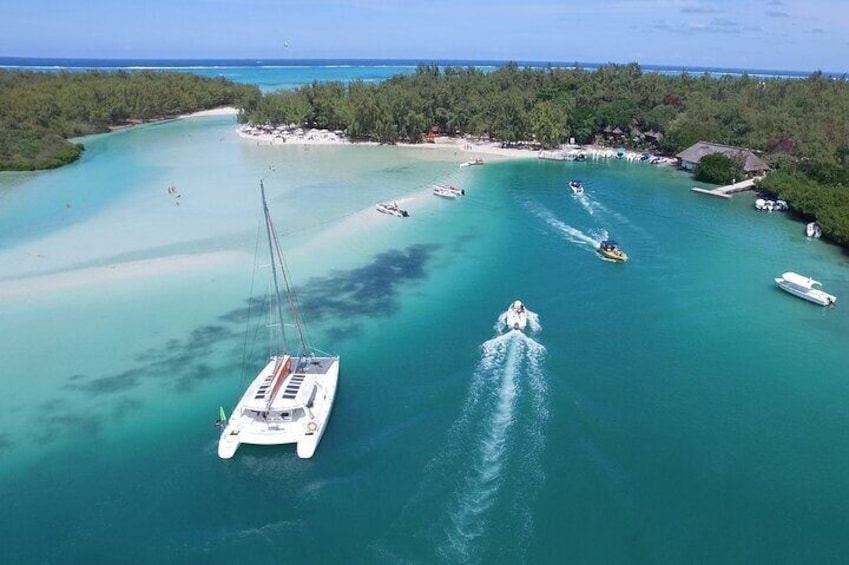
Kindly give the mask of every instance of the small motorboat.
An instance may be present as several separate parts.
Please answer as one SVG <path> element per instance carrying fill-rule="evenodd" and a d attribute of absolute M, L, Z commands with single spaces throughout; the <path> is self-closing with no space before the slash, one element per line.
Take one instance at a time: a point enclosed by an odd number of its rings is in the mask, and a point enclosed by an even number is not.
<path fill-rule="evenodd" d="M 806 225 L 806 233 L 807 237 L 812 238 L 821 238 L 822 232 L 820 226 L 815 222 L 811 222 Z"/>
<path fill-rule="evenodd" d="M 460 164 L 460 167 L 465 167 L 479 165 L 484 165 L 484 160 L 481 158 L 476 158 L 476 159 L 465 162 Z"/>
<path fill-rule="evenodd" d="M 465 190 L 461 188 L 455 186 L 451 184 L 446 185 L 434 185 L 434 193 L 436 193 L 436 188 L 441 189 L 442 192 L 446 192 L 454 194 L 455 197 L 465 195 Z"/>
<path fill-rule="evenodd" d="M 758 198 L 755 202 L 755 207 L 757 210 L 768 211 L 785 211 L 789 209 L 789 206 L 786 201 L 782 200 L 772 200 L 768 199 Z"/>
<path fill-rule="evenodd" d="M 433 194 L 442 198 L 455 199 L 462 194 L 458 189 L 454 188 L 450 188 L 446 186 L 440 185 L 435 185 L 433 188 Z"/>
<path fill-rule="evenodd" d="M 527 310 L 522 302 L 518 300 L 513 302 L 505 313 L 505 322 L 508 330 L 515 330 L 524 331 L 528 321 Z"/>
<path fill-rule="evenodd" d="M 376 209 L 380 212 L 385 214 L 392 215 L 398 217 L 410 217 L 407 211 L 402 209 L 394 202 L 391 203 L 380 203 L 376 205 Z"/>
<path fill-rule="evenodd" d="M 610 239 L 602 241 L 597 249 L 597 252 L 606 258 L 615 261 L 624 262 L 628 260 L 628 255 L 623 251 L 621 249 L 616 241 Z"/>
<path fill-rule="evenodd" d="M 580 180 L 574 179 L 569 182 L 569 185 L 574 194 L 583 194 L 584 190 L 583 186 Z"/>
<path fill-rule="evenodd" d="M 836 304 L 837 298 L 833 295 L 827 293 L 820 289 L 814 287 L 821 286 L 820 282 L 808 277 L 792 272 L 785 272 L 779 277 L 774 279 L 776 283 L 782 290 L 801 298 L 822 306 L 831 306 Z"/>

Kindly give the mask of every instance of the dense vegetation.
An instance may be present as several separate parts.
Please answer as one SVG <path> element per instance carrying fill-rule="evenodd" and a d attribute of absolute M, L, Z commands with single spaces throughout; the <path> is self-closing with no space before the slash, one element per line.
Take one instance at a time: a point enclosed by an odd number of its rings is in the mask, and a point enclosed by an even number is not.
<path fill-rule="evenodd" d="M 745 178 L 745 174 L 741 163 L 721 153 L 707 154 L 700 160 L 693 171 L 693 176 L 696 180 L 713 184 L 724 185 L 730 184 L 736 180 Z"/>
<path fill-rule="evenodd" d="M 0 171 L 55 167 L 78 158 L 83 148 L 66 140 L 123 125 L 224 105 L 240 107 L 240 121 L 258 124 L 289 124 L 346 131 L 355 140 L 422 142 L 428 132 L 482 137 L 507 142 L 534 141 L 543 146 L 554 146 L 573 138 L 580 143 L 592 142 L 658 150 L 672 155 L 700 140 L 758 149 L 774 170 L 760 186 L 786 200 L 797 213 L 820 222 L 825 236 L 849 247 L 849 84 L 845 77 L 833 80 L 817 72 L 804 79 L 764 79 L 643 73 L 637 64 L 604 66 L 594 71 L 579 69 L 530 69 L 511 64 L 489 73 L 472 68 L 441 68 L 422 64 L 414 74 L 397 76 L 381 83 L 315 83 L 293 90 L 261 95 L 255 87 L 183 73 L 125 72 L 49 73 L 0 71 Z M 707 161 L 701 169 L 717 182 L 727 182 L 727 175 L 740 179 L 732 164 Z"/>
<path fill-rule="evenodd" d="M 314 83 L 292 91 L 281 91 L 246 101 L 240 120 L 256 124 L 290 124 L 347 131 L 351 138 L 391 143 L 398 141 L 421 142 L 426 131 L 476 136 L 509 142 L 534 140 L 544 146 L 554 146 L 574 137 L 578 143 L 593 142 L 659 150 L 671 156 L 700 140 L 753 148 L 780 174 L 770 174 L 761 188 L 781 195 L 798 213 L 819 220 L 826 236 L 849 247 L 849 83 L 846 78 L 832 79 L 817 72 L 804 79 L 762 79 L 745 75 L 721 77 L 643 73 L 637 64 L 603 66 L 594 72 L 582 69 L 529 69 L 511 64 L 490 73 L 470 68 L 441 68 L 431 65 L 420 66 L 415 74 L 398 76 L 379 84 Z M 716 180 L 724 183 L 733 166 L 710 164 Z M 733 170 L 731 179 L 743 176 Z"/>
<path fill-rule="evenodd" d="M 248 100 L 260 98 L 256 87 L 237 85 L 224 79 L 210 79 L 186 73 L 134 72 L 67 72 L 57 73 L 6 71 L 0 70 L 0 170 L 30 170 L 57 167 L 77 159 L 83 150 L 81 145 L 68 142 L 68 138 L 109 131 L 110 128 L 226 105 L 249 105 Z"/>

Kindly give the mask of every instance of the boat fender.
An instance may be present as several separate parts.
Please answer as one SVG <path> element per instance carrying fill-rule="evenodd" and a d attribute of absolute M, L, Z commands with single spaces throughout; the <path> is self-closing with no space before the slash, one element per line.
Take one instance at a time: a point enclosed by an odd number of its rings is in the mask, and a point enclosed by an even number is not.
<path fill-rule="evenodd" d="M 310 421 L 307 425 L 307 428 L 309 432 L 315 432 L 317 429 L 317 425 L 314 421 Z"/>

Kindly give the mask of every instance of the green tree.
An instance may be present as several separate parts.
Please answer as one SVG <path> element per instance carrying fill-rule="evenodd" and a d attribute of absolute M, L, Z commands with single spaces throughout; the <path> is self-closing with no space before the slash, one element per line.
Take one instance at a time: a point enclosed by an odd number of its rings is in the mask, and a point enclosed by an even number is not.
<path fill-rule="evenodd" d="M 703 156 L 696 166 L 693 173 L 695 179 L 702 182 L 723 185 L 730 184 L 736 180 L 742 179 L 745 175 L 741 163 L 721 153 L 714 153 Z"/>
<path fill-rule="evenodd" d="M 557 146 L 564 141 L 568 133 L 568 116 L 563 105 L 557 103 L 551 100 L 543 100 L 535 103 L 530 114 L 530 122 L 533 133 L 537 141 L 547 147 Z"/>

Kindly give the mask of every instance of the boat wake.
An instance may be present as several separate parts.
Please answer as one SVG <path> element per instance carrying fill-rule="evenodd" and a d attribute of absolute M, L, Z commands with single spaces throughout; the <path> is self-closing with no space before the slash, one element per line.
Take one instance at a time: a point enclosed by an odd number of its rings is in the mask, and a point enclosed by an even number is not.
<path fill-rule="evenodd" d="M 553 213 L 546 209 L 541 207 L 535 207 L 531 210 L 535 215 L 545 222 L 550 228 L 561 236 L 565 240 L 589 251 L 594 253 L 602 241 L 606 240 L 609 236 L 607 230 L 601 229 L 596 232 L 586 232 L 565 223 L 556 217 Z"/>
<path fill-rule="evenodd" d="M 573 192 L 573 196 L 587 212 L 589 214 L 594 217 L 596 209 L 603 209 L 602 205 L 588 196 L 586 192 L 581 192 L 583 193 L 575 194 Z"/>
<path fill-rule="evenodd" d="M 629 218 L 616 210 L 612 210 L 606 206 L 600 201 L 593 198 L 585 191 L 579 194 L 572 194 L 573 197 L 589 215 L 599 219 L 604 222 L 612 221 L 618 225 L 625 225 L 645 236 L 650 237 L 650 234 L 630 220 Z"/>
<path fill-rule="evenodd" d="M 403 562 L 479 562 L 492 561 L 519 562 L 528 561 L 524 551 L 534 531 L 532 506 L 545 480 L 541 459 L 545 446 L 549 406 L 548 386 L 543 365 L 547 349 L 520 330 L 512 330 L 484 342 L 458 417 L 449 427 L 440 451 L 424 467 L 416 493 L 407 501 L 400 515 L 379 542 L 370 546 L 375 559 Z M 505 548 L 489 532 L 511 531 L 510 545 Z"/>
<path fill-rule="evenodd" d="M 544 477 L 540 462 L 545 440 L 544 429 L 548 416 L 547 386 L 542 365 L 546 351 L 544 347 L 520 331 L 514 330 L 485 342 L 481 348 L 481 356 L 462 415 L 451 429 L 452 443 L 460 442 L 464 448 L 463 463 L 459 468 L 467 470 L 459 482 L 448 510 L 450 521 L 445 527 L 444 538 L 438 547 L 439 557 L 450 562 L 483 561 L 482 549 L 475 542 L 486 533 L 492 522 L 497 522 L 500 530 L 505 525 L 520 537 L 512 547 L 519 552 L 524 545 L 521 541 L 531 535 L 533 524 L 529 502 L 535 498 Z M 519 554 L 514 560 L 523 560 Z M 497 511 L 502 506 L 505 512 Z"/>

